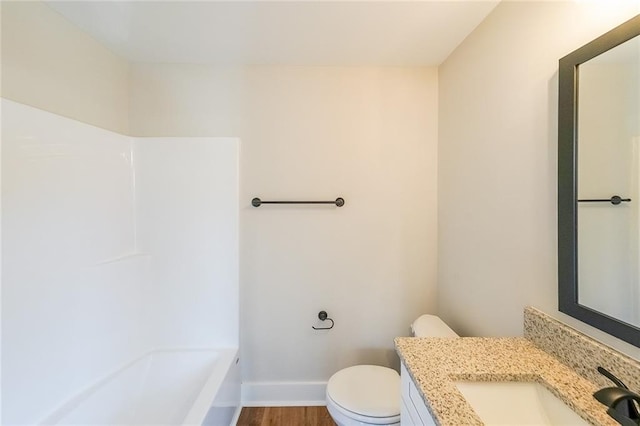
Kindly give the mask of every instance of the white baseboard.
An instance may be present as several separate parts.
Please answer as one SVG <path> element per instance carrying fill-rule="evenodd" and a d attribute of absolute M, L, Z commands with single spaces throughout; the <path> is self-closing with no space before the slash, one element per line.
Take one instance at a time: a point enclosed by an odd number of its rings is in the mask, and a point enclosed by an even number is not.
<path fill-rule="evenodd" d="M 326 386 L 327 382 L 244 382 L 242 385 L 242 405 L 247 407 L 286 406 L 321 406 L 326 405 L 325 398 Z"/>

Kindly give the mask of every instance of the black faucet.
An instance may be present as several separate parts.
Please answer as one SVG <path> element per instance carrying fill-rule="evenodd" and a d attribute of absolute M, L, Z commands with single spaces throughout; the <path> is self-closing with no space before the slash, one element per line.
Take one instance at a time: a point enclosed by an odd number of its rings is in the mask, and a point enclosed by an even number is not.
<path fill-rule="evenodd" d="M 613 382 L 617 386 L 604 388 L 596 391 L 593 395 L 597 400 L 608 407 L 607 413 L 620 424 L 624 426 L 640 426 L 640 410 L 637 408 L 640 403 L 640 395 L 633 392 L 619 379 L 611 373 L 602 367 L 598 367 L 598 371 Z"/>

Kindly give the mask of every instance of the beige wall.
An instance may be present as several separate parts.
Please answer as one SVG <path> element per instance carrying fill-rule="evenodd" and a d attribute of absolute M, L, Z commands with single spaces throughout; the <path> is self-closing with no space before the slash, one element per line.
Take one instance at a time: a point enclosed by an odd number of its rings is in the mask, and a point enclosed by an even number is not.
<path fill-rule="evenodd" d="M 339 368 L 358 363 L 397 364 L 392 338 L 409 333 L 409 323 L 421 313 L 436 311 L 437 69 L 431 68 L 254 67 L 238 70 L 192 65 L 134 65 L 132 72 L 132 128 L 135 135 L 238 135 L 241 139 L 241 322 L 244 378 L 251 390 L 251 382 L 324 381 Z M 256 196 L 266 199 L 334 199 L 340 195 L 346 199 L 345 207 L 250 207 L 250 200 Z M 337 323 L 331 333 L 311 330 L 321 309 L 326 309 Z"/>
<path fill-rule="evenodd" d="M 244 68 L 222 67 L 199 65 L 145 64 L 135 63 L 131 66 L 130 125 L 131 134 L 137 136 L 238 136 L 246 120 L 242 110 L 245 93 L 249 90 L 246 86 L 246 72 Z"/>
<path fill-rule="evenodd" d="M 128 99 L 129 95 L 128 80 L 129 64 L 114 54 L 41 2 L 26 2 L 2 2 L 1 30 L 2 34 L 2 64 L 1 85 L 3 97 L 110 130 L 128 134 Z"/>
<path fill-rule="evenodd" d="M 557 75 L 558 59 L 638 13 L 638 2 L 567 2 L 502 2 L 492 13 L 456 50 L 440 68 L 439 105 L 439 225 L 438 306 L 440 314 L 463 334 L 485 336 L 522 335 L 522 309 L 526 304 L 536 306 L 583 331 L 640 358 L 640 350 L 559 313 L 557 309 L 556 189 L 557 111 Z"/>

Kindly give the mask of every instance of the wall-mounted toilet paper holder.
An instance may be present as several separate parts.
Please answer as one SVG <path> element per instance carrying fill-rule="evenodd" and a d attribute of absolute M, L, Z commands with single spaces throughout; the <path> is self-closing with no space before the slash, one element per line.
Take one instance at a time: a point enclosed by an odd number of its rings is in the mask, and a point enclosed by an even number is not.
<path fill-rule="evenodd" d="M 320 311 L 318 314 L 318 318 L 322 321 L 326 320 L 331 321 L 331 325 L 328 327 L 317 327 L 313 326 L 311 327 L 315 330 L 328 330 L 333 328 L 335 323 L 333 319 L 329 318 L 327 312 L 325 311 Z"/>

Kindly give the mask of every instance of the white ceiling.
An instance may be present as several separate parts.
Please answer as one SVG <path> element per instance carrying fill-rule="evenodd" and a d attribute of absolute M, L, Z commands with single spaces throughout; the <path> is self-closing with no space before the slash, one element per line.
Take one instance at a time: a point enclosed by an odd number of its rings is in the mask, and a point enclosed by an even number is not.
<path fill-rule="evenodd" d="M 439 65 L 455 48 L 498 4 L 500 0 L 398 1 L 237 1 L 47 1 L 48 5 L 118 54 L 133 62 L 174 63 L 210 63 L 224 65 L 263 64 L 316 65 Z"/>

